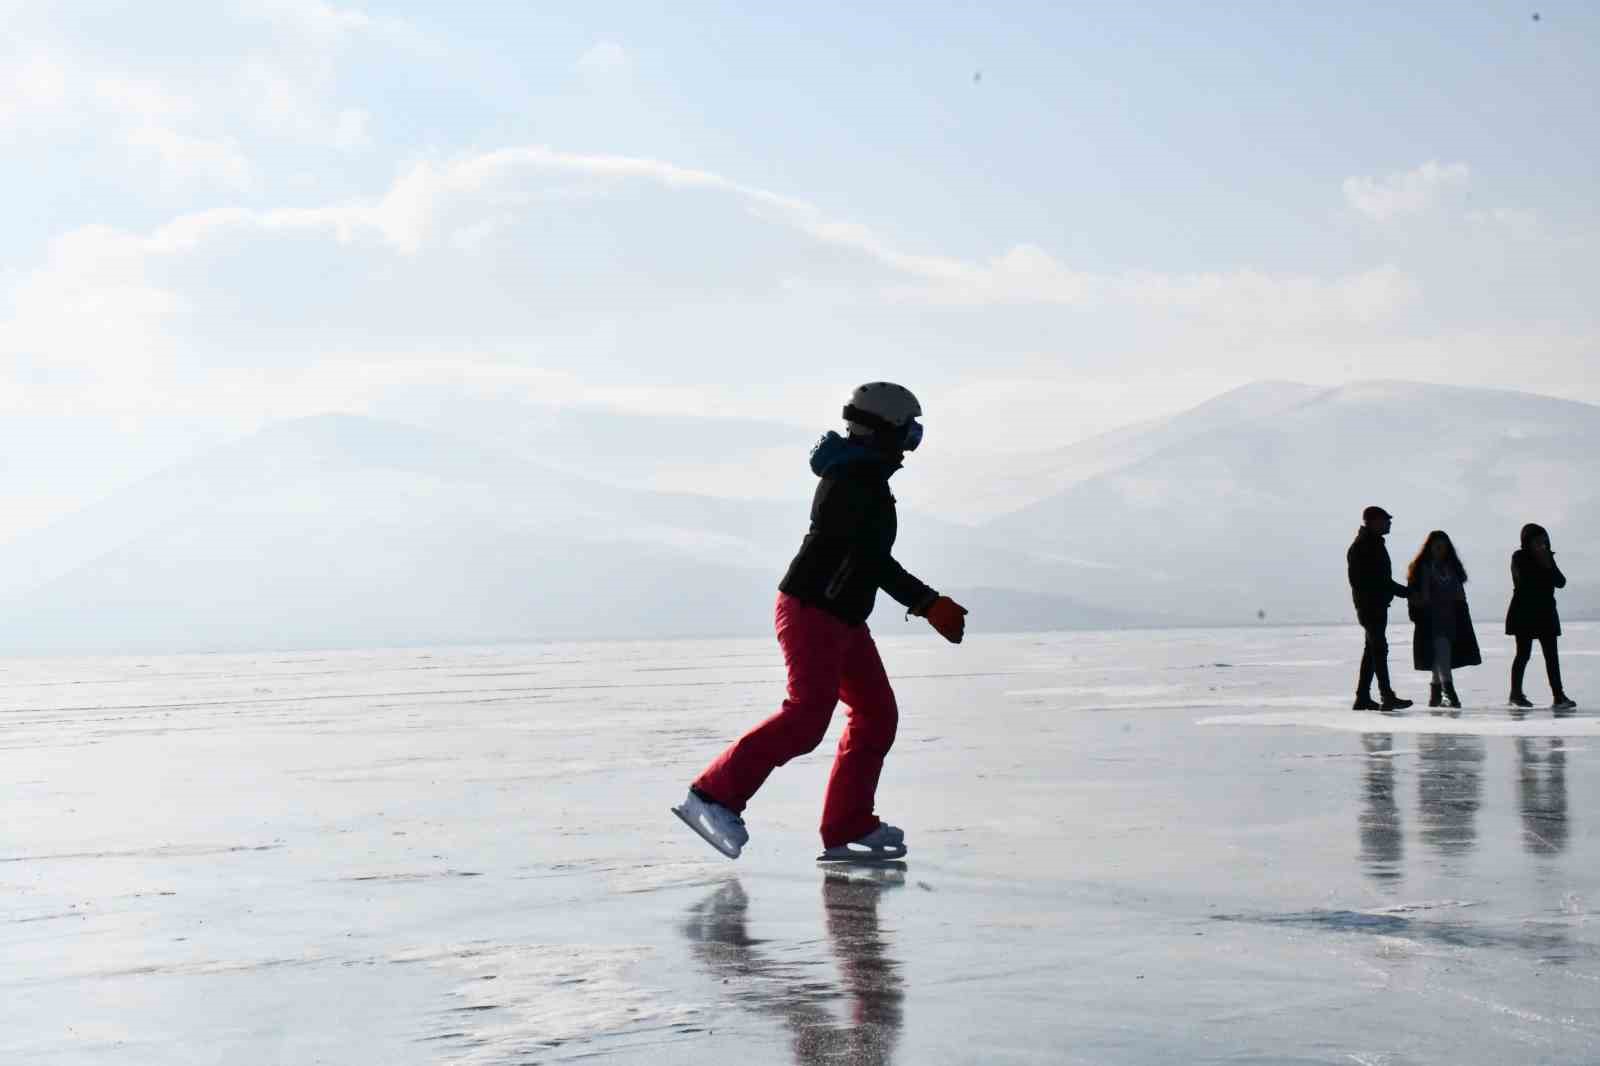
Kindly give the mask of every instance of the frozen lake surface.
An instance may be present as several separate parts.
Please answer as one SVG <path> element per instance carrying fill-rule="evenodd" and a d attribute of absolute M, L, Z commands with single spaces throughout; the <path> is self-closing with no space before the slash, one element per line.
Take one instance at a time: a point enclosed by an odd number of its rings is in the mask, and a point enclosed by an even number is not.
<path fill-rule="evenodd" d="M 1511 718 L 1503 707 L 1509 641 L 1485 629 L 1486 666 L 1460 673 L 1461 717 L 1350 713 L 1358 628 L 976 636 L 957 649 L 885 612 L 878 630 L 902 706 L 902 728 L 880 791 L 880 812 L 909 832 L 905 869 L 825 871 L 814 866 L 816 817 L 832 744 L 778 771 L 747 813 L 753 841 L 737 864 L 721 859 L 668 813 L 689 779 L 728 740 L 777 706 L 782 664 L 772 639 L 236 656 L 0 661 L 0 1062 L 55 1064 L 693 1063 L 1568 1063 L 1600 1061 L 1600 716 Z M 1563 648 L 1570 692 L 1600 702 L 1600 628 L 1573 625 Z M 1391 627 L 1400 690 L 1422 701 L 1427 680 L 1403 667 L 1409 631 Z M 1529 670 L 1531 693 L 1547 699 L 1539 662 Z"/>

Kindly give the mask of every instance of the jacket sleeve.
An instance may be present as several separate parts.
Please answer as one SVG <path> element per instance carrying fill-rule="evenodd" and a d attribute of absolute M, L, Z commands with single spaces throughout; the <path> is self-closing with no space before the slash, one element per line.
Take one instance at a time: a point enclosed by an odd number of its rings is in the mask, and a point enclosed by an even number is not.
<path fill-rule="evenodd" d="M 879 586 L 899 603 L 907 608 L 909 613 L 922 615 L 939 594 L 903 568 L 891 555 L 884 554 L 879 575 Z"/>
<path fill-rule="evenodd" d="M 872 535 L 871 516 L 878 503 L 871 488 L 862 482 L 849 478 L 831 478 L 816 507 L 813 519 L 814 528 L 821 535 L 846 541 L 849 545 L 848 554 L 843 565 L 862 577 L 870 579 L 897 601 L 915 613 L 920 613 L 937 597 L 937 593 L 904 569 Z"/>
<path fill-rule="evenodd" d="M 1552 584 L 1555 589 L 1561 589 L 1565 587 L 1567 582 L 1564 576 L 1552 559 L 1551 572 L 1551 576 Z"/>

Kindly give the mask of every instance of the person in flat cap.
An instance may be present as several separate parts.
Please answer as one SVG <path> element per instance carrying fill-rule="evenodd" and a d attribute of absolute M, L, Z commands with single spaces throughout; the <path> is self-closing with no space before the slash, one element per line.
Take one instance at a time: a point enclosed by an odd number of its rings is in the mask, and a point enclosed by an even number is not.
<path fill-rule="evenodd" d="M 1391 562 L 1384 539 L 1392 527 L 1392 516 L 1382 507 L 1370 506 L 1363 511 L 1363 523 L 1347 553 L 1348 576 L 1358 620 L 1364 631 L 1364 645 L 1354 710 L 1391 711 L 1410 707 L 1413 703 L 1396 695 L 1392 688 L 1388 666 L 1388 647 L 1386 635 L 1389 608 L 1393 599 L 1407 597 L 1409 589 L 1393 580 Z M 1375 676 L 1379 685 L 1380 701 L 1372 700 L 1371 685 Z"/>

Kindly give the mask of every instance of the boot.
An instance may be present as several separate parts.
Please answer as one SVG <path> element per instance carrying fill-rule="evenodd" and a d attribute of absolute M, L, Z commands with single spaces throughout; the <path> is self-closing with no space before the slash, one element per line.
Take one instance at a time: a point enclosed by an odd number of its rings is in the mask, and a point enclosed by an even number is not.
<path fill-rule="evenodd" d="M 1380 705 L 1371 699 L 1370 695 L 1366 694 L 1358 694 L 1353 704 L 1352 709 L 1356 711 L 1375 711 L 1380 709 Z"/>
<path fill-rule="evenodd" d="M 1533 707 L 1532 703 L 1521 691 L 1513 691 L 1508 698 L 1508 702 L 1510 706 L 1523 709 L 1529 709 Z"/>
<path fill-rule="evenodd" d="M 1576 702 L 1571 699 L 1564 692 L 1555 694 L 1552 706 L 1553 710 L 1559 713 L 1569 713 L 1577 708 Z"/>
<path fill-rule="evenodd" d="M 1443 684 L 1443 695 L 1447 706 L 1452 709 L 1459 709 L 1463 706 L 1452 683 Z"/>
<path fill-rule="evenodd" d="M 1441 684 L 1437 682 L 1432 682 L 1429 687 L 1429 693 L 1428 706 L 1431 708 L 1436 708 L 1441 706 L 1441 700 L 1442 688 Z"/>
<path fill-rule="evenodd" d="M 1384 693 L 1379 709 L 1385 712 L 1396 710 L 1402 710 L 1413 706 L 1413 701 L 1399 697 L 1394 692 Z"/>

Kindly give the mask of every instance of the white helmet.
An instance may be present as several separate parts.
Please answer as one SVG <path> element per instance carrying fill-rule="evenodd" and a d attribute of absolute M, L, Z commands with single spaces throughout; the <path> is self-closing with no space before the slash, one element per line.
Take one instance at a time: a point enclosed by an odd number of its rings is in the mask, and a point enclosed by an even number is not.
<path fill-rule="evenodd" d="M 850 435 L 888 438 L 888 442 L 903 451 L 913 451 L 922 438 L 922 426 L 914 420 L 923 414 L 917 398 L 905 386 L 880 381 L 864 384 L 855 389 L 843 411 Z"/>

